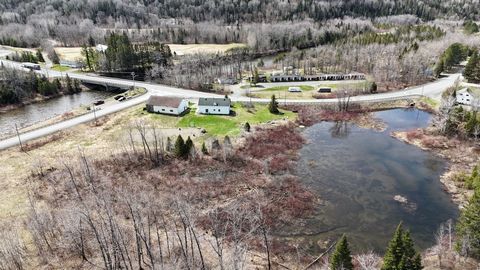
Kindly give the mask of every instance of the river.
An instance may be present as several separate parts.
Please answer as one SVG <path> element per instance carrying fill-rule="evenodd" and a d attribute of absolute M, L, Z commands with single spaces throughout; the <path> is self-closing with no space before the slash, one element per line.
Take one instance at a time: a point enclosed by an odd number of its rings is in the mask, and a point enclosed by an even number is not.
<path fill-rule="evenodd" d="M 15 134 L 15 123 L 20 129 L 52 118 L 63 114 L 83 105 L 88 105 L 97 100 L 102 100 L 114 95 L 113 93 L 102 91 L 85 91 L 80 93 L 71 95 L 66 95 L 54 98 L 44 101 L 27 105 L 4 113 L 0 113 L 0 137 L 2 137 Z"/>
<path fill-rule="evenodd" d="M 297 174 L 308 188 L 325 201 L 316 211 L 314 217 L 308 220 L 302 230 L 291 239 L 303 242 L 310 251 L 315 253 L 330 240 L 335 239 L 345 232 L 355 251 L 373 250 L 379 252 L 383 252 L 397 225 L 402 221 L 405 227 L 410 229 L 416 243 L 421 248 L 426 248 L 434 244 L 434 234 L 441 223 L 451 218 L 455 219 L 458 215 L 458 208 L 450 199 L 449 195 L 445 193 L 439 180 L 440 175 L 445 171 L 447 164 L 445 160 L 411 145 L 406 144 L 390 136 L 391 130 L 402 130 L 423 127 L 429 124 L 430 117 L 428 113 L 413 109 L 397 109 L 375 113 L 376 117 L 382 119 L 389 127 L 381 132 L 360 128 L 350 123 L 341 123 L 323 122 L 307 128 L 303 133 L 309 142 L 301 149 L 297 170 Z M 395 195 L 400 195 L 408 199 L 409 203 L 405 205 L 394 200 Z"/>

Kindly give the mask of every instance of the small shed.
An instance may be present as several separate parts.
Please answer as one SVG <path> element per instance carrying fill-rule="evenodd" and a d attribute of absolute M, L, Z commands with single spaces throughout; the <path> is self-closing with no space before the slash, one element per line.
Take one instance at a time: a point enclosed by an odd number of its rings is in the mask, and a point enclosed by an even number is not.
<path fill-rule="evenodd" d="M 225 115 L 229 115 L 230 113 L 231 100 L 228 98 L 200 98 L 198 104 L 198 112 L 201 114 L 206 114 Z"/>
<path fill-rule="evenodd" d="M 172 115 L 181 115 L 188 110 L 188 102 L 184 99 L 176 97 L 160 96 L 152 96 L 147 100 L 146 107 L 148 112 Z"/>

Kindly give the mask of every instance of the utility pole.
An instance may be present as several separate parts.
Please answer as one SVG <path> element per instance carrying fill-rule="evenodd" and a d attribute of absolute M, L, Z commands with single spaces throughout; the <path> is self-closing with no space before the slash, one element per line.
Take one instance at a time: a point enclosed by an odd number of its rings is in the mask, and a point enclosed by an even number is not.
<path fill-rule="evenodd" d="M 20 146 L 21 151 L 23 151 L 23 147 L 19 132 L 18 128 L 16 123 L 15 122 L 15 127 L 16 131 Z"/>
<path fill-rule="evenodd" d="M 97 125 L 97 121 L 96 112 L 95 104 L 94 103 L 92 104 L 93 108 L 94 119 L 95 127 Z"/>

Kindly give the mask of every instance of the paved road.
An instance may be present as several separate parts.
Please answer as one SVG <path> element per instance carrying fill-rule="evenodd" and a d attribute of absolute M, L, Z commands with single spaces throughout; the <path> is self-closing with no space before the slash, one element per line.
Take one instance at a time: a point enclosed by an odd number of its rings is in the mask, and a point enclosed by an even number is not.
<path fill-rule="evenodd" d="M 118 103 L 108 106 L 101 110 L 96 112 L 96 116 L 99 117 L 114 113 L 141 103 L 145 102 L 150 95 L 169 95 L 187 98 L 212 97 L 220 97 L 219 95 L 172 87 L 164 85 L 141 82 L 135 82 L 128 80 L 113 78 L 108 78 L 85 74 L 73 73 L 68 73 L 70 77 L 93 83 L 108 84 L 127 87 L 134 86 L 143 87 L 147 89 L 148 93 L 144 95 L 124 102 Z M 454 74 L 438 80 L 434 82 L 400 91 L 372 95 L 356 96 L 351 98 L 351 102 L 372 102 L 386 100 L 403 99 L 422 95 L 435 98 L 440 96 L 445 89 L 453 85 L 460 74 Z M 72 127 L 76 125 L 94 120 L 94 114 L 90 113 L 81 116 L 60 122 L 52 125 L 27 132 L 20 135 L 22 142 L 40 138 L 53 133 Z M 281 100 L 281 103 L 285 102 L 289 104 L 325 104 L 337 102 L 337 99 L 321 99 L 313 100 L 309 99 L 291 100 Z M 18 138 L 14 137 L 0 141 L 0 150 L 8 148 L 19 144 Z M 232 101 L 249 101 L 261 103 L 268 103 L 270 99 L 262 99 L 250 98 L 242 96 L 233 96 Z M 49 77 L 56 77 L 65 76 L 67 73 L 55 71 L 48 69 L 42 69 L 39 73 L 48 74 Z M 2 61 L 5 66 L 10 66 L 15 68 L 22 69 L 19 63 L 8 61 Z"/>

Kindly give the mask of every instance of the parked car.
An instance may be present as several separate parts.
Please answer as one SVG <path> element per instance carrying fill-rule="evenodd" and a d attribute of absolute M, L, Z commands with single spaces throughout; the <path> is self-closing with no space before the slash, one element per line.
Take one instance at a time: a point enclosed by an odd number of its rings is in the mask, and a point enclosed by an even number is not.
<path fill-rule="evenodd" d="M 93 104 L 96 106 L 101 105 L 105 103 L 105 101 L 101 100 L 97 100 L 99 101 L 95 101 Z"/>
<path fill-rule="evenodd" d="M 302 92 L 302 90 L 298 87 L 289 87 L 288 90 L 288 92 Z"/>

